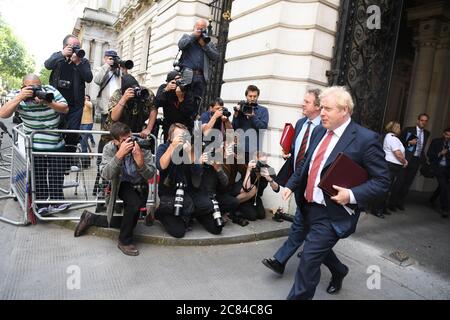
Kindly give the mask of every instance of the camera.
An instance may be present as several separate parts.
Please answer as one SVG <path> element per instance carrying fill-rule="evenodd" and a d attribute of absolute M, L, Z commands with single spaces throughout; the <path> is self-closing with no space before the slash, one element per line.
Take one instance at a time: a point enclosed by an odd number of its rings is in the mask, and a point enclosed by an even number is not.
<path fill-rule="evenodd" d="M 185 92 L 188 85 L 185 81 L 185 80 L 181 78 L 181 79 L 176 80 L 176 84 L 180 89 L 181 91 Z"/>
<path fill-rule="evenodd" d="M 175 210 L 174 212 L 174 215 L 178 217 L 181 213 L 181 209 L 183 208 L 184 200 L 184 190 L 186 187 L 187 186 L 183 183 L 177 183 L 176 186 L 177 190 L 176 191 L 174 206 Z"/>
<path fill-rule="evenodd" d="M 258 173 L 260 172 L 262 168 L 267 168 L 271 167 L 269 165 L 262 162 L 258 160 L 256 164 L 256 168 L 255 166 L 254 171 Z"/>
<path fill-rule="evenodd" d="M 66 80 L 58 80 L 58 88 L 65 89 L 70 89 L 71 87 L 71 82 Z"/>
<path fill-rule="evenodd" d="M 126 69 L 130 70 L 134 68 L 134 62 L 131 60 L 121 60 L 120 57 L 116 56 L 112 58 L 114 62 L 112 66 L 113 68 L 117 68 L 122 67 Z"/>
<path fill-rule="evenodd" d="M 280 222 L 286 221 L 293 222 L 294 220 L 294 216 L 286 213 L 283 210 L 283 208 L 279 208 L 276 212 L 271 212 L 273 213 L 273 217 L 271 218 L 275 221 Z"/>
<path fill-rule="evenodd" d="M 151 150 L 152 148 L 151 140 L 147 139 L 141 139 L 137 137 L 133 136 L 127 141 L 132 142 L 133 142 L 139 145 L 140 148 L 144 150 Z"/>
<path fill-rule="evenodd" d="M 208 32 L 206 28 L 202 29 L 201 30 L 201 37 L 207 45 L 210 41 L 211 43 L 211 38 L 209 37 Z"/>
<path fill-rule="evenodd" d="M 218 201 L 216 200 L 215 195 L 214 195 L 210 197 L 213 204 L 213 218 L 216 226 L 219 227 L 223 226 L 222 217 L 220 210 Z"/>
<path fill-rule="evenodd" d="M 137 86 L 133 87 L 135 98 L 136 99 L 143 100 L 147 100 L 150 96 L 150 94 L 148 90 L 144 88 L 138 87 L 140 86 Z"/>
<path fill-rule="evenodd" d="M 86 53 L 85 52 L 79 45 L 76 45 L 72 47 L 73 51 L 77 56 L 77 57 L 81 59 L 85 57 Z"/>
<path fill-rule="evenodd" d="M 240 110 L 238 110 L 235 106 L 234 111 L 238 112 L 242 112 L 245 115 L 252 115 L 254 112 L 254 107 L 258 106 L 257 105 L 256 103 L 249 103 L 246 101 L 243 100 L 238 103 L 239 107 L 240 105 Z"/>
<path fill-rule="evenodd" d="M 231 112 L 228 110 L 229 109 L 224 107 L 222 110 L 223 110 L 223 116 L 224 116 L 228 118 L 231 116 Z"/>
<path fill-rule="evenodd" d="M 46 92 L 41 86 L 31 86 L 31 88 L 30 88 L 33 92 L 33 96 L 25 101 L 30 101 L 37 97 L 42 100 L 45 100 L 50 103 L 54 100 L 54 94 L 50 92 Z"/>

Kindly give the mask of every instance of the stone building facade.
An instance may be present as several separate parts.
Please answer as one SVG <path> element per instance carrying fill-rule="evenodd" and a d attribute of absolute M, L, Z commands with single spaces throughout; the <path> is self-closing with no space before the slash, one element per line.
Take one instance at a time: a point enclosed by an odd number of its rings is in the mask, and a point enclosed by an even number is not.
<path fill-rule="evenodd" d="M 304 92 L 310 88 L 322 88 L 332 83 L 345 84 L 359 78 L 363 81 L 367 69 L 362 68 L 364 61 L 352 62 L 353 52 L 345 55 L 346 44 L 340 46 L 339 41 L 347 34 L 356 38 L 363 33 L 366 37 L 357 46 L 373 47 L 368 56 L 377 56 L 377 46 L 370 39 L 386 40 L 380 36 L 383 30 L 364 30 L 364 24 L 356 25 L 358 19 L 366 20 L 371 16 L 366 9 L 370 3 L 360 0 L 233 0 L 230 12 L 223 10 L 219 17 L 225 17 L 228 23 L 224 56 L 223 82 L 220 95 L 230 109 L 238 101 L 243 99 L 245 88 L 251 83 L 261 88 L 260 103 L 269 108 L 271 133 L 266 136 L 264 148 L 270 154 L 270 160 L 278 170 L 281 165 L 278 142 L 285 123 L 294 123 L 301 115 L 300 105 Z M 414 125 L 416 117 L 420 112 L 428 112 L 431 116 L 429 128 L 433 137 L 439 136 L 444 128 L 450 125 L 450 67 L 449 32 L 450 10 L 447 1 L 396 1 L 399 20 L 396 37 L 390 55 L 380 60 L 391 61 L 384 78 L 386 93 L 382 104 L 374 110 L 378 115 L 377 122 L 371 127 L 380 128 L 385 121 L 400 119 L 404 126 Z M 178 51 L 177 44 L 182 34 L 191 32 L 197 18 L 211 19 L 214 30 L 219 28 L 217 15 L 212 8 L 225 4 L 226 0 L 130 0 L 116 1 L 92 1 L 75 29 L 82 39 L 84 46 L 90 44 L 90 59 L 95 67 L 99 62 L 99 53 L 106 48 L 116 48 L 123 59 L 134 59 L 135 67 L 131 72 L 140 81 L 155 91 L 172 68 L 173 61 Z M 267 207 L 276 207 L 282 203 L 279 197 L 267 192 Z M 414 188 L 421 190 L 434 188 L 433 182 L 417 179 Z M 384 15 L 392 14 L 386 6 L 394 2 L 373 0 L 374 4 L 379 5 Z M 368 92 L 358 92 L 358 87 L 352 87 L 354 92 L 370 98 Z M 380 16 L 381 26 L 386 24 L 385 16 Z M 339 79 L 339 75 L 346 75 L 346 79 Z M 367 90 L 376 90 L 369 85 Z"/>

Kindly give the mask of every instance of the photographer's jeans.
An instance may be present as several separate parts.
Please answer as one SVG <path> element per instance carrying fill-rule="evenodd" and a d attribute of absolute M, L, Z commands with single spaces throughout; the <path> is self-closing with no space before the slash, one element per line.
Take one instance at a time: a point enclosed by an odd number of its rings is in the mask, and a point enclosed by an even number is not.
<path fill-rule="evenodd" d="M 206 86 L 206 82 L 204 76 L 199 74 L 194 74 L 193 77 L 191 85 L 191 87 L 193 94 L 194 97 L 198 96 L 202 98 L 205 91 Z"/>
<path fill-rule="evenodd" d="M 91 143 L 94 143 L 94 139 L 92 134 L 82 134 L 81 137 L 81 141 L 80 141 L 82 153 L 87 153 L 88 151 L 88 142 L 90 139 Z M 91 124 L 83 124 L 80 126 L 80 130 L 85 131 L 92 131 L 93 127 L 93 123 Z"/>

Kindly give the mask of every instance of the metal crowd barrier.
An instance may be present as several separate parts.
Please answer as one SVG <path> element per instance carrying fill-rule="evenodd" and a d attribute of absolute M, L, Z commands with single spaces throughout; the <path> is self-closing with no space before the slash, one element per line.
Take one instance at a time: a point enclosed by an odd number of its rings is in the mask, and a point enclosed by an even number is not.
<path fill-rule="evenodd" d="M 102 153 L 90 152 L 82 153 L 79 145 L 74 147 L 75 152 L 41 152 L 33 151 L 31 141 L 39 133 L 60 134 L 93 134 L 96 144 L 100 143 L 101 136 L 110 134 L 104 131 L 52 130 L 35 131 L 30 135 L 24 135 L 21 125 L 14 128 L 14 141 L 12 149 L 12 161 L 10 179 L 10 190 L 4 190 L 7 195 L 0 197 L 0 200 L 5 199 L 16 198 L 20 205 L 21 211 L 21 219 L 17 221 L 1 217 L 0 220 L 17 225 L 27 225 L 31 217 L 27 214 L 31 212 L 40 220 L 46 221 L 69 220 L 79 220 L 81 215 L 80 209 L 106 204 L 104 191 L 108 189 L 109 182 L 102 179 L 99 172 Z M 157 201 L 157 175 L 149 181 L 149 194 L 147 202 L 148 207 L 156 207 Z M 148 137 L 155 143 L 151 151 L 153 155 L 153 163 L 155 158 L 158 142 L 157 138 L 152 135 Z M 44 207 L 50 209 L 45 212 L 40 212 L 38 207 Z M 66 210 L 60 210 L 63 204 Z M 124 203 L 117 199 L 116 203 Z"/>
<path fill-rule="evenodd" d="M 23 131 L 23 125 L 19 125 L 13 128 L 13 139 L 11 149 L 11 154 L 7 153 L 3 154 L 4 149 L 2 149 L 2 159 L 11 159 L 10 166 L 7 171 L 10 173 L 9 178 L 9 190 L 2 188 L 0 191 L 7 195 L 0 196 L 0 200 L 16 199 L 21 209 L 19 213 L 18 219 L 8 218 L 4 216 L 0 216 L 0 220 L 15 225 L 25 225 L 29 224 L 28 216 L 30 205 L 30 199 L 29 195 L 30 187 L 30 159 L 28 155 L 29 144 L 29 138 Z"/>

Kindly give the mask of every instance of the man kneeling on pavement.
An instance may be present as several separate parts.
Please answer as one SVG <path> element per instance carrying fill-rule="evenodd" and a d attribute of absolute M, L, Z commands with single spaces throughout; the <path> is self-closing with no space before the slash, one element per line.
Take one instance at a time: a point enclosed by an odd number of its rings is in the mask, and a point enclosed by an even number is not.
<path fill-rule="evenodd" d="M 107 206 L 107 216 L 94 214 L 87 211 L 82 214 L 80 221 L 75 230 L 75 237 L 80 237 L 91 226 L 120 228 L 118 247 L 125 255 L 136 256 L 140 253 L 133 243 L 133 231 L 137 224 L 139 217 L 141 208 L 145 208 L 149 190 L 148 187 L 148 180 L 152 178 L 156 173 L 156 169 L 153 163 L 152 154 L 150 150 L 142 150 L 137 142 L 135 144 L 130 128 L 125 124 L 118 122 L 112 125 L 110 129 L 110 133 L 113 139 L 104 148 L 100 168 L 102 178 L 111 181 L 111 194 Z M 124 202 L 124 212 L 123 217 L 112 216 L 117 196 Z M 109 222 L 107 217 L 111 217 Z"/>

